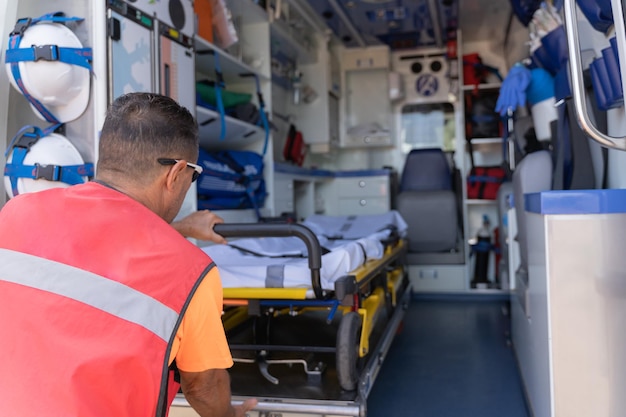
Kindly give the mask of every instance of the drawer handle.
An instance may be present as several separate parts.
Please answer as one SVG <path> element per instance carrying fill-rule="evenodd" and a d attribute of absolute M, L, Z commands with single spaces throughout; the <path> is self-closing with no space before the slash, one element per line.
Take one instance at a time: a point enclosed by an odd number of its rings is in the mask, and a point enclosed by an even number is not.
<path fill-rule="evenodd" d="M 359 202 L 359 204 L 362 206 L 366 206 L 367 202 L 366 200 L 362 199 Z"/>
<path fill-rule="evenodd" d="M 364 188 L 366 185 L 365 181 L 361 180 L 358 184 L 360 188 Z"/>

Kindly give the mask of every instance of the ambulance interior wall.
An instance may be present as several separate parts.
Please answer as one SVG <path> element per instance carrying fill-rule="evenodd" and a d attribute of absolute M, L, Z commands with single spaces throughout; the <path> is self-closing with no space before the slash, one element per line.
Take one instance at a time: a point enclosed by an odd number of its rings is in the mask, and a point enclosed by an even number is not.
<path fill-rule="evenodd" d="M 322 168 L 339 170 L 368 168 L 375 169 L 385 166 L 391 166 L 401 173 L 404 165 L 406 155 L 402 150 L 402 145 L 399 133 L 400 129 L 398 125 L 399 115 L 395 113 L 392 118 L 395 124 L 392 128 L 394 133 L 391 146 L 366 148 L 342 148 L 326 154 L 309 154 L 304 165 L 314 165 Z M 528 38 L 528 30 L 519 23 L 512 25 L 508 43 L 514 43 L 521 46 L 504 48 L 504 34 L 489 40 L 480 39 L 470 36 L 471 42 L 463 42 L 461 53 L 478 52 L 481 56 L 485 64 L 498 68 L 501 75 L 505 77 L 509 66 L 529 55 L 525 43 Z M 457 129 L 463 134 L 461 117 Z M 494 75 L 488 80 L 494 82 L 498 81 Z M 460 149 L 463 149 L 465 141 L 461 140 Z M 460 161 L 457 154 L 457 165 Z M 430 102 L 426 98 L 423 102 Z M 362 103 L 364 107 L 369 103 Z M 413 86 L 405 86 L 406 89 Z M 461 34 L 463 39 L 467 38 Z"/>
<path fill-rule="evenodd" d="M 583 64 L 586 68 L 589 58 L 584 57 L 602 57 L 602 49 L 608 47 L 609 43 L 608 38 L 613 36 L 612 32 L 608 37 L 602 33 L 593 29 L 586 17 L 578 9 L 578 25 L 580 46 Z M 608 149 L 608 157 L 607 184 L 608 188 L 626 188 L 626 152 L 618 149 Z M 607 134 L 613 138 L 626 137 L 626 114 L 624 106 L 606 111 L 607 119 Z"/>
<path fill-rule="evenodd" d="M 6 48 L 8 41 L 8 35 L 14 26 L 17 18 L 28 17 L 38 17 L 47 13 L 62 11 L 68 16 L 85 17 L 85 20 L 73 27 L 75 33 L 84 46 L 93 48 L 93 73 L 90 86 L 91 90 L 89 104 L 84 113 L 76 120 L 66 123 L 64 135 L 72 142 L 86 162 L 95 162 L 97 155 L 97 140 L 99 130 L 103 122 L 107 104 L 107 86 L 106 17 L 105 2 L 81 2 L 69 0 L 54 0 L 43 2 L 36 0 L 28 0 L 14 1 L 6 0 L 8 3 L 7 12 L 2 18 L 2 49 Z M 37 117 L 25 98 L 10 83 L 5 70 L 0 72 L 0 93 L 9 100 L 3 100 L 2 106 L 7 106 L 7 110 L 0 107 L 0 120 L 4 120 L 5 114 L 7 122 L 2 124 L 6 129 L 4 150 L 20 128 L 27 125 L 35 125 L 42 128 L 49 127 L 49 123 Z M 2 195 L 0 203 L 4 204 L 8 199 L 2 183 Z M 4 49 L 1 56 L 4 63 Z M 4 151 L 2 156 L 4 164 Z"/>
<path fill-rule="evenodd" d="M 7 28 L 14 24 L 17 13 L 17 6 L 16 2 L 9 0 L 0 0 L 0 10 L 5 10 L 4 15 L 0 17 L 0 28 Z M 8 119 L 8 114 L 9 104 L 8 100 L 0 100 L 0 135 L 5 138 L 2 148 L 4 150 L 8 144 L 9 140 Z M 0 97 L 8 97 L 11 88 L 5 71 L 3 69 L 0 73 Z M 0 209 L 8 199 L 4 187 L 4 181 L 0 181 Z M 0 30 L 0 45 L 7 45 L 8 30 Z M 0 62 L 4 62 L 5 52 L 4 48 L 0 48 Z M 5 162 L 4 155 L 2 151 L 0 158 L 1 165 L 4 166 Z"/>

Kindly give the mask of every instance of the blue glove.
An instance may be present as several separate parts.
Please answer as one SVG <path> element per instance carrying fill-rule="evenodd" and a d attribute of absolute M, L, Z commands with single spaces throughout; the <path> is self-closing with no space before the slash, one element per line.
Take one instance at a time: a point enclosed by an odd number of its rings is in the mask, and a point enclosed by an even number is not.
<path fill-rule="evenodd" d="M 497 112 L 502 116 L 506 115 L 509 109 L 516 110 L 518 106 L 524 106 L 526 103 L 526 91 L 531 79 L 531 71 L 522 64 L 516 64 L 511 69 L 504 80 L 500 89 L 498 100 L 497 99 L 495 110 Z"/>

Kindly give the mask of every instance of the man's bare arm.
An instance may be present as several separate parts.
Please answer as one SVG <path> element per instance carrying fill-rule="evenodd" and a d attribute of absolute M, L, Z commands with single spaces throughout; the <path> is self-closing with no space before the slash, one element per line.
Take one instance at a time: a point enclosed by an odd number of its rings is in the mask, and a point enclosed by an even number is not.
<path fill-rule="evenodd" d="M 223 369 L 213 369 L 201 372 L 188 372 L 180 371 L 181 379 L 181 388 L 187 400 L 194 410 L 202 417 L 244 417 L 247 411 L 251 410 L 257 403 L 257 399 L 249 399 L 237 406 L 232 406 L 231 402 L 230 379 L 228 372 Z"/>
<path fill-rule="evenodd" d="M 214 232 L 213 228 L 216 224 L 223 223 L 223 219 L 219 216 L 208 210 L 201 210 L 192 213 L 185 217 L 177 221 L 172 222 L 171 225 L 180 233 L 184 236 L 190 238 L 194 238 L 200 240 L 209 241 L 220 244 L 227 243 L 224 237 Z"/>

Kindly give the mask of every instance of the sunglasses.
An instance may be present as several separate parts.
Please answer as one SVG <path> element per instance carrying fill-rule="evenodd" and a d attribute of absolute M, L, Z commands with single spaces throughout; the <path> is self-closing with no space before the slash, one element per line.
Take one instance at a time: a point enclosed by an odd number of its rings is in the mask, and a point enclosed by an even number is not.
<path fill-rule="evenodd" d="M 193 168 L 194 172 L 192 176 L 192 182 L 195 182 L 203 171 L 203 167 L 199 165 L 188 162 L 185 161 L 188 168 Z M 181 161 L 180 159 L 158 158 L 157 160 L 159 164 L 164 165 L 173 165 Z"/>

